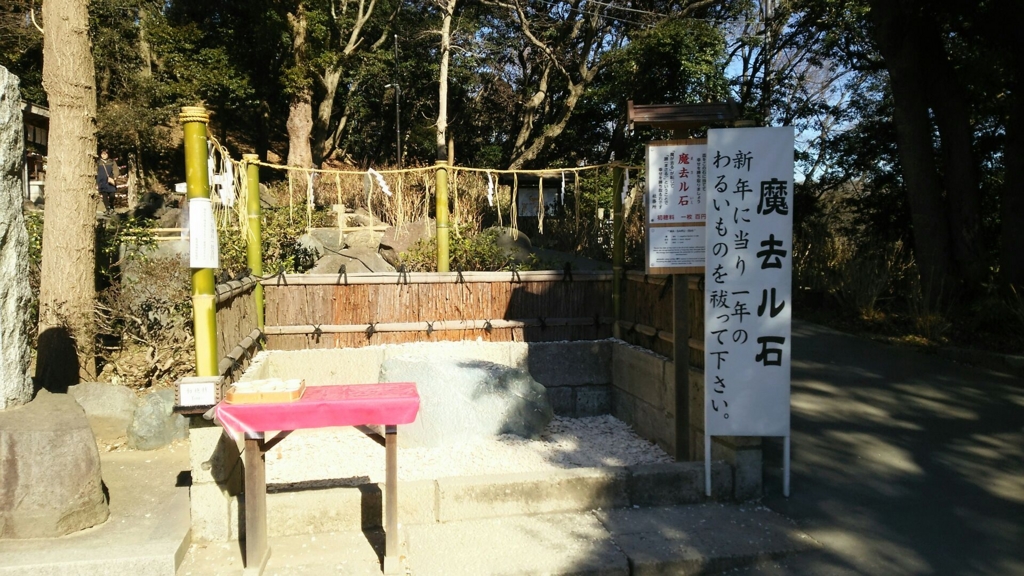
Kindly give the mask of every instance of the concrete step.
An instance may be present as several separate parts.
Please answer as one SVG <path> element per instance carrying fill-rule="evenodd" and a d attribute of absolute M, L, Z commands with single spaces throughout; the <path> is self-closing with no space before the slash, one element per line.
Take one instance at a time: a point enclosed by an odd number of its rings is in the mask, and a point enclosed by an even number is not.
<path fill-rule="evenodd" d="M 422 576 L 622 576 L 712 574 L 820 548 L 818 544 L 783 517 L 759 506 L 707 504 L 651 508 L 623 508 L 588 512 L 539 514 L 402 526 L 402 562 L 407 574 Z M 280 575 L 323 574 L 380 575 L 383 534 L 379 531 L 349 532 L 270 538 L 272 553 L 264 574 Z M 206 576 L 237 573 L 243 568 L 241 546 L 235 542 L 193 545 L 177 575 L 182 576 Z"/>
<path fill-rule="evenodd" d="M 399 483 L 399 520 L 405 525 L 434 524 L 476 519 L 565 512 L 584 512 L 601 508 L 668 506 L 705 502 L 703 462 L 686 462 L 623 467 L 584 468 L 551 472 L 486 475 Z M 370 484 L 361 486 L 278 491 L 273 485 L 268 487 L 267 509 L 269 536 L 284 536 L 380 528 L 383 524 L 383 485 Z M 713 466 L 713 500 L 726 501 L 732 499 L 732 468 L 717 461 Z M 241 510 L 223 511 L 233 534 L 244 533 L 244 525 L 239 526 L 239 519 L 244 517 L 244 498 Z M 200 486 L 193 486 L 193 524 L 210 510 L 195 505 Z"/>

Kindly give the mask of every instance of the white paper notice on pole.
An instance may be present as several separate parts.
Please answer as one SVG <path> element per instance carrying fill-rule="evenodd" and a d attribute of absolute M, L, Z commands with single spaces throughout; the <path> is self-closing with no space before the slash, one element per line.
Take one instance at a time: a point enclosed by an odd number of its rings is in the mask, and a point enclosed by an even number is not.
<path fill-rule="evenodd" d="M 210 268 L 215 269 L 219 267 L 219 247 L 215 221 L 211 201 L 207 198 L 190 198 L 189 203 L 190 267 L 194 269 L 203 268 Z"/>
<path fill-rule="evenodd" d="M 790 398 L 792 274 L 792 225 L 794 161 L 794 132 L 792 127 L 773 128 L 710 129 L 708 139 L 708 202 L 705 287 L 705 404 L 706 434 L 716 436 L 788 436 L 790 427 Z"/>
<path fill-rule="evenodd" d="M 686 223 L 703 222 L 706 217 L 706 204 L 705 175 L 707 146 L 703 144 L 682 143 L 687 141 L 650 142 L 647 147 L 647 219 L 649 224 Z"/>
<path fill-rule="evenodd" d="M 647 144 L 646 215 L 647 247 L 646 270 L 647 274 L 698 274 L 704 272 L 704 226 L 707 218 L 706 167 L 707 147 L 704 140 L 674 140 L 654 142 Z"/>

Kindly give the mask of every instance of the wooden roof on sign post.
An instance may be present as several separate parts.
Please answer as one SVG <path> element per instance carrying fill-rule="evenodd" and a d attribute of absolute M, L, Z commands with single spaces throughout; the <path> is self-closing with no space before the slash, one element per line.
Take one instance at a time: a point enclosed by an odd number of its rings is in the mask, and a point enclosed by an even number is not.
<path fill-rule="evenodd" d="M 636 125 L 642 125 L 671 130 L 689 130 L 702 128 L 716 124 L 730 124 L 739 118 L 739 111 L 734 102 L 705 103 L 701 104 L 635 104 L 630 100 L 627 104 L 627 117 L 630 128 Z"/>

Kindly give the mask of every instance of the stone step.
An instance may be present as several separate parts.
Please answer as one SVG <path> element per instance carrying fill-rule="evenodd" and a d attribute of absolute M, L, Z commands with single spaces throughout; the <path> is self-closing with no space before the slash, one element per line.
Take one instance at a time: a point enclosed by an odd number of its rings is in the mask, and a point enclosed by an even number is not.
<path fill-rule="evenodd" d="M 704 468 L 702 462 L 688 462 L 619 467 L 585 468 L 547 472 L 487 475 L 399 483 L 399 520 L 404 525 L 432 524 L 521 515 L 590 511 L 598 509 L 683 505 L 704 502 Z M 272 485 L 268 487 L 267 509 L 269 536 L 283 536 L 378 528 L 383 526 L 383 485 L 369 484 L 356 487 L 278 489 Z M 712 467 L 714 501 L 732 500 L 732 468 L 725 463 L 715 462 Z M 235 535 L 244 530 L 244 498 L 241 513 L 235 508 L 225 511 Z M 209 513 L 193 505 L 193 516 Z M 202 488 L 193 485 L 194 499 L 196 491 Z"/>
<path fill-rule="evenodd" d="M 610 576 L 716 573 L 821 547 L 784 517 L 758 506 L 709 503 L 694 505 L 647 508 L 623 508 L 588 512 L 524 515 L 405 526 L 401 529 L 402 564 L 407 574 L 419 576 L 489 576 L 493 575 Z M 266 569 L 266 574 L 289 575 L 331 573 L 361 575 L 380 574 L 383 535 L 378 531 L 271 537 L 272 554 Z M 208 576 L 242 569 L 241 548 L 237 542 L 193 545 L 179 571 L 179 576 Z"/>

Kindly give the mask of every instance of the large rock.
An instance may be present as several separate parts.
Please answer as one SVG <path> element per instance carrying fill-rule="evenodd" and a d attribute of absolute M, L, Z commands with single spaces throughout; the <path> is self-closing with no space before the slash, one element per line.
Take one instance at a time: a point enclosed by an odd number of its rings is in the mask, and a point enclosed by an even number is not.
<path fill-rule="evenodd" d="M 364 249 L 371 250 L 375 252 L 379 249 L 381 240 L 384 233 L 370 229 L 347 232 L 344 237 L 344 241 L 346 248 L 355 249 Z"/>
<path fill-rule="evenodd" d="M 21 170 L 23 158 L 22 115 L 17 78 L 0 65 L 0 316 L 3 320 L 0 324 L 0 410 L 25 404 L 31 400 L 33 388 L 29 374 L 30 352 L 29 339 L 27 331 L 31 295 L 28 277 L 28 238 L 22 212 L 23 196 Z"/>
<path fill-rule="evenodd" d="M 178 439 L 184 439 L 188 437 L 188 423 L 182 415 L 173 413 L 174 399 L 174 391 L 166 389 L 152 392 L 143 397 L 135 411 L 132 423 L 128 429 L 128 446 L 133 449 L 144 450 L 153 450 L 165 446 Z"/>
<path fill-rule="evenodd" d="M 69 387 L 68 392 L 82 407 L 97 439 L 114 440 L 125 436 L 128 428 L 132 423 L 139 400 L 136 394 L 130 389 L 124 386 L 97 382 L 88 382 Z"/>
<path fill-rule="evenodd" d="M 100 461 L 96 443 L 83 410 L 70 396 L 41 390 L 35 400 L 22 407 L 0 413 L 0 534 L 0 538 L 48 538 L 66 535 L 104 522 L 110 514 L 102 491 Z"/>
<path fill-rule="evenodd" d="M 460 360 L 408 356 L 386 359 L 381 367 L 380 382 L 416 382 L 421 399 L 420 413 L 413 424 L 402 426 L 398 441 L 405 447 L 430 447 L 463 443 L 475 437 L 511 434 L 529 438 L 538 436 L 554 416 L 545 387 L 534 380 L 524 371 L 481 360 Z"/>
<path fill-rule="evenodd" d="M 311 274 L 338 274 L 343 264 L 347 273 L 364 273 L 368 272 L 379 273 L 395 272 L 395 268 L 381 257 L 379 253 L 370 249 L 345 249 L 336 253 L 330 253 L 319 259 L 314 267 L 307 272 Z"/>
<path fill-rule="evenodd" d="M 388 227 L 380 241 L 380 251 L 384 259 L 394 266 L 400 266 L 400 255 L 408 251 L 419 242 L 429 240 L 432 236 L 435 226 L 432 220 L 427 218 L 407 223 L 399 227 Z"/>

